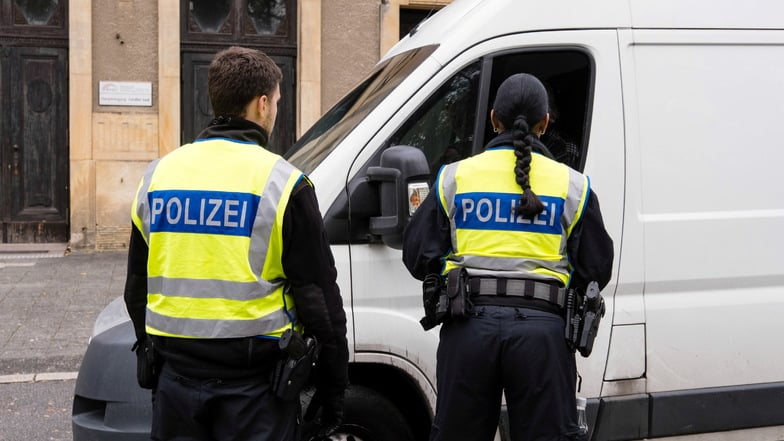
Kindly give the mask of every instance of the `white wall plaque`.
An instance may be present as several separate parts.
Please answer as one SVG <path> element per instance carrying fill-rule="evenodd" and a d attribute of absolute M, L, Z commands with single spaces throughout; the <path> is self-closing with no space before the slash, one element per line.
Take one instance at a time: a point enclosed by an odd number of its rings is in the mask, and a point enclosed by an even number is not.
<path fill-rule="evenodd" d="M 151 82 L 128 82 L 106 81 L 99 81 L 99 105 L 112 106 L 152 106 L 152 86 Z"/>

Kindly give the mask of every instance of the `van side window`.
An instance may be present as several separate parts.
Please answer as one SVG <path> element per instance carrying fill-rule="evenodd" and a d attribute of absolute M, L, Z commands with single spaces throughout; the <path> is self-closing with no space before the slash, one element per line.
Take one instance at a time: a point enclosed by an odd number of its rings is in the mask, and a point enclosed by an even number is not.
<path fill-rule="evenodd" d="M 407 121 L 390 139 L 390 145 L 409 145 L 418 147 L 423 150 L 430 165 L 431 176 L 435 176 L 442 165 L 471 156 L 474 137 L 474 126 L 477 114 L 477 101 L 481 64 L 477 61 L 463 69 L 446 82 Z"/>
<path fill-rule="evenodd" d="M 497 53 L 476 61 L 462 69 L 439 88 L 390 138 L 387 145 L 411 145 L 422 149 L 430 165 L 431 178 L 434 178 L 441 166 L 476 154 L 495 136 L 489 118 L 496 91 L 505 78 L 513 74 L 523 72 L 537 76 L 547 87 L 550 98 L 550 124 L 542 140 L 556 159 L 579 171 L 584 167 L 589 131 L 593 67 L 590 57 L 584 52 L 577 49 L 547 49 Z"/>
<path fill-rule="evenodd" d="M 493 57 L 489 100 L 487 114 L 495 99 L 495 93 L 502 81 L 512 74 L 523 72 L 537 76 L 546 86 L 550 100 L 550 125 L 541 140 L 549 148 L 555 159 L 568 165 L 577 170 L 582 170 L 588 139 L 590 97 L 593 71 L 591 60 L 586 53 L 575 49 L 547 50 L 500 54 Z M 484 145 L 493 137 L 492 127 L 488 122 L 485 126 Z"/>

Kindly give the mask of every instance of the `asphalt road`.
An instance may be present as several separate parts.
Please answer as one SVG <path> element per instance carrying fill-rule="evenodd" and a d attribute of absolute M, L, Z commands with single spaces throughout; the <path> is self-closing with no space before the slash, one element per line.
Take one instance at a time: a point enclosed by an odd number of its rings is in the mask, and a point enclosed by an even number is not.
<path fill-rule="evenodd" d="M 71 420 L 71 404 L 76 380 L 51 380 L 45 381 L 10 383 L 0 384 L 0 441 L 72 441 Z"/>

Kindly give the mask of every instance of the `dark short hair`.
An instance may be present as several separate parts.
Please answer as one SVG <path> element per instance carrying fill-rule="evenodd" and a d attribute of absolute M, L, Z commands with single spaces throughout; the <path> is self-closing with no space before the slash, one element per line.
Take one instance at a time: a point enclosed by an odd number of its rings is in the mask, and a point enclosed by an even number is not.
<path fill-rule="evenodd" d="M 233 46 L 217 53 L 210 64 L 208 72 L 208 88 L 211 105 L 215 115 L 243 115 L 245 108 L 252 99 L 265 95 L 269 97 L 282 78 L 282 73 L 280 69 L 270 57 L 258 50 Z"/>

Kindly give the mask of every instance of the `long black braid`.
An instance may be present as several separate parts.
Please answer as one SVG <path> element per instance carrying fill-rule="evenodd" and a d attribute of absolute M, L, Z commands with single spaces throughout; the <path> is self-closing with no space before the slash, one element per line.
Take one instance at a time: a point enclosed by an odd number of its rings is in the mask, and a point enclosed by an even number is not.
<path fill-rule="evenodd" d="M 531 189 L 529 176 L 532 151 L 532 144 L 534 136 L 531 134 L 525 115 L 518 115 L 514 121 L 512 134 L 514 150 L 517 160 L 514 168 L 516 181 L 522 188 L 523 192 L 520 198 L 520 203 L 516 208 L 517 212 L 526 216 L 534 216 L 539 214 L 544 210 L 544 206 L 539 198 Z"/>
<path fill-rule="evenodd" d="M 512 75 L 502 82 L 497 92 L 494 104 L 494 115 L 502 123 L 504 128 L 512 131 L 513 144 L 516 157 L 516 161 L 514 169 L 516 181 L 523 190 L 519 204 L 516 208 L 517 213 L 530 217 L 540 214 L 545 209 L 538 196 L 531 190 L 530 179 L 532 147 L 535 137 L 531 132 L 530 126 L 546 119 L 548 107 L 548 99 L 547 92 L 543 84 L 534 76 L 524 73 L 520 73 Z"/>

